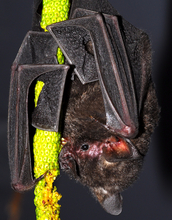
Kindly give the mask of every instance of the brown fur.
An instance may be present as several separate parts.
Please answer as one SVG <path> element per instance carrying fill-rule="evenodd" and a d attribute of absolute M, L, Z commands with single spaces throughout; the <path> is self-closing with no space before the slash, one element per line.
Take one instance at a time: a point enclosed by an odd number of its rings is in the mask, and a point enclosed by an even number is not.
<path fill-rule="evenodd" d="M 89 157 L 86 153 L 85 155 L 78 153 L 83 143 L 87 143 L 89 144 L 98 141 L 100 142 L 107 138 L 117 134 L 114 134 L 101 124 L 105 124 L 105 113 L 102 95 L 99 83 L 97 82 L 85 85 L 81 84 L 77 77 L 72 83 L 72 85 L 67 109 L 65 119 L 63 137 L 70 137 L 70 140 L 62 150 L 60 156 L 61 167 L 71 176 L 73 176 L 76 180 L 89 187 L 93 194 L 104 208 L 104 202 L 108 199 L 127 188 L 129 186 L 138 178 L 138 174 L 142 167 L 144 155 L 146 154 L 150 140 L 151 135 L 158 121 L 159 115 L 159 110 L 154 88 L 151 82 L 145 97 L 140 116 L 140 124 L 139 133 L 136 138 L 132 139 L 131 140 L 140 154 L 140 157 L 136 159 L 116 162 L 109 163 L 101 154 L 96 157 Z M 67 163 L 67 168 L 63 165 Z M 97 120 L 92 119 L 91 116 L 96 119 Z"/>

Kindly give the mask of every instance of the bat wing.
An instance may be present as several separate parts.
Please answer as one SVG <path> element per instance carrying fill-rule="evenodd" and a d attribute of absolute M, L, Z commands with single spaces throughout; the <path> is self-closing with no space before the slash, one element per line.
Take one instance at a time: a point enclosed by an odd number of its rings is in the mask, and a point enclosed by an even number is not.
<path fill-rule="evenodd" d="M 32 30 L 35 31 L 40 31 L 38 32 L 43 31 L 41 32 L 45 31 L 41 28 L 40 24 L 41 20 L 42 9 L 43 7 L 43 0 L 34 0 L 33 5 L 33 13 L 32 26 Z"/>
<path fill-rule="evenodd" d="M 95 80 L 99 79 L 102 91 L 106 113 L 106 125 L 115 132 L 125 137 L 133 137 L 137 136 L 139 123 L 138 122 L 139 107 L 143 101 L 142 83 L 139 87 L 134 84 L 143 77 L 134 72 L 131 66 L 130 62 L 133 58 L 129 51 L 126 48 L 125 39 L 121 32 L 121 28 L 119 25 L 119 20 L 117 16 L 104 15 L 86 10 L 81 9 L 75 12 L 75 16 L 83 14 L 84 17 L 77 18 L 58 23 L 48 26 L 48 29 L 62 50 L 69 62 L 75 66 L 75 72 L 78 76 L 83 84 Z M 90 41 L 93 48 L 93 53 L 89 50 L 88 45 Z M 94 76 L 90 78 L 89 65 L 93 71 Z M 137 69 L 142 65 L 141 60 L 139 65 L 133 68 Z M 86 62 L 87 58 L 91 60 L 93 62 Z M 86 75 L 83 77 L 83 72 Z"/>
<path fill-rule="evenodd" d="M 96 12 L 107 14 L 114 15 L 119 15 L 119 14 L 116 9 L 113 8 L 110 3 L 106 0 L 86 0 L 88 1 L 82 0 L 73 0 L 72 3 L 70 13 L 70 18 L 73 18 L 73 16 L 76 10 L 80 9 L 89 10 Z M 81 13 L 79 17 L 83 17 L 83 12 L 82 14 Z"/>
<path fill-rule="evenodd" d="M 49 101 L 49 103 L 43 98 L 38 101 L 38 106 L 33 115 L 34 117 L 33 124 L 40 128 L 45 128 L 45 122 L 49 122 L 46 126 L 46 130 L 58 130 L 58 124 L 60 113 L 63 89 L 66 77 L 69 66 L 63 65 L 58 65 L 54 55 L 57 49 L 57 45 L 50 34 L 35 32 L 29 32 L 24 40 L 22 45 L 13 64 L 12 69 L 10 90 L 8 120 L 8 147 L 12 184 L 13 188 L 18 191 L 23 191 L 32 188 L 38 180 L 44 176 L 33 180 L 29 140 L 29 129 L 28 102 L 29 88 L 34 80 L 43 78 L 46 85 L 44 90 L 41 95 L 47 96 L 43 94 L 50 90 L 50 85 L 53 80 L 53 85 L 57 90 L 53 93 L 54 99 Z M 51 117 L 44 119 L 44 117 L 47 112 Z M 45 112 L 43 110 L 46 103 Z M 53 121 L 55 116 L 56 118 L 55 122 Z M 53 106 L 55 103 L 56 107 Z"/>

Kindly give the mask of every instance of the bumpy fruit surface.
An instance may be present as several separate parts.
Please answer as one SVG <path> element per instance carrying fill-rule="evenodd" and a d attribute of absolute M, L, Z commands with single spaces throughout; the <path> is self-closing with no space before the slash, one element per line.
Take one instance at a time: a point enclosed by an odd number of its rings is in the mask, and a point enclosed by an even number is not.
<path fill-rule="evenodd" d="M 66 20 L 68 19 L 68 17 L 70 6 L 70 1 L 68 0 L 43 0 L 43 4 L 42 15 L 41 23 L 40 24 L 44 31 L 47 31 L 46 27 L 51 24 Z M 57 59 L 60 65 L 64 63 L 64 57 L 60 49 L 61 48 L 58 48 L 57 55 Z"/>
<path fill-rule="evenodd" d="M 60 152 L 62 147 L 61 142 L 61 137 L 59 133 L 40 130 L 36 128 L 36 133 L 35 133 L 33 145 L 34 157 L 34 171 L 35 179 L 46 173 L 45 178 L 38 182 L 36 186 L 34 191 L 35 197 L 34 201 L 36 208 L 36 216 L 37 220 L 56 220 L 60 219 L 59 216 L 60 210 L 60 206 L 57 202 L 60 200 L 61 196 L 57 191 L 56 187 L 53 188 L 53 183 L 56 178 L 60 173 L 59 169 L 58 156 Z M 40 24 L 42 28 L 46 31 L 46 26 L 61 21 L 68 19 L 68 14 L 70 5 L 69 0 L 43 0 L 42 20 Z M 35 88 L 35 108 L 37 105 L 38 99 L 41 91 L 45 83 L 38 81 Z M 64 64 L 64 57 L 59 47 L 57 50 L 57 59 L 59 64 Z"/>
<path fill-rule="evenodd" d="M 55 132 L 44 131 L 42 130 L 36 129 L 36 133 L 35 133 L 33 145 L 34 157 L 34 172 L 35 178 L 39 178 L 42 174 L 46 173 L 45 178 L 38 182 L 36 186 L 34 191 L 35 197 L 34 201 L 36 208 L 36 216 L 37 220 L 59 220 L 60 206 L 58 202 L 62 196 L 57 192 L 56 186 L 53 190 L 53 183 L 56 178 L 60 173 L 58 159 L 58 155 L 61 149 L 61 141 L 60 134 Z M 35 106 L 37 106 L 38 97 L 45 83 L 38 81 L 35 88 Z"/>

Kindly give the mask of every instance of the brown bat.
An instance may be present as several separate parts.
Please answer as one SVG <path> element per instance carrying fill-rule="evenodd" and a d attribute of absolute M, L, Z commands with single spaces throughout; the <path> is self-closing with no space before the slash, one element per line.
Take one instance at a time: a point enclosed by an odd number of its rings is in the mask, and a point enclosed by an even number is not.
<path fill-rule="evenodd" d="M 29 145 L 28 114 L 27 106 L 28 100 L 28 91 L 32 82 L 36 79 L 44 81 L 45 85 L 40 95 L 37 106 L 29 118 L 34 127 L 50 131 L 61 131 L 65 140 L 65 144 L 59 156 L 61 169 L 88 187 L 106 211 L 114 216 L 122 212 L 122 197 L 120 193 L 136 180 L 142 167 L 144 157 L 147 153 L 151 135 L 159 120 L 159 110 L 154 87 L 151 77 L 151 51 L 149 39 L 146 33 L 136 28 L 122 18 L 116 10 L 105 0 L 71 0 L 70 20 L 48 26 L 49 33 L 43 33 L 40 27 L 42 1 L 36 0 L 32 31 L 28 33 L 13 64 L 10 89 L 8 139 L 10 168 L 11 168 L 12 185 L 15 190 L 20 191 L 31 189 L 43 176 L 37 179 L 33 179 Z M 57 65 L 56 52 L 58 45 L 67 59 L 65 65 Z"/>
<path fill-rule="evenodd" d="M 66 171 L 69 175 L 89 187 L 94 196 L 96 197 L 105 210 L 111 214 L 118 215 L 122 210 L 122 198 L 120 194 L 123 190 L 130 186 L 137 178 L 142 166 L 144 158 L 148 149 L 151 135 L 156 125 L 159 112 L 154 88 L 151 81 L 140 114 L 141 116 L 140 121 L 139 132 L 137 136 L 133 138 L 126 138 L 115 132 L 105 125 L 105 112 L 99 83 L 97 82 L 83 86 L 77 78 L 72 84 L 72 87 L 65 119 L 64 132 L 63 134 L 67 142 L 64 146 L 60 154 L 60 163 L 62 170 Z"/>

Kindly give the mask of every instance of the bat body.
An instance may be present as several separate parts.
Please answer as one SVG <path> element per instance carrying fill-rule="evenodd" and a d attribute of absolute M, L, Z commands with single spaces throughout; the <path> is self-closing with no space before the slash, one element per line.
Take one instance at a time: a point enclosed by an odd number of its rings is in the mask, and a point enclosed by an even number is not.
<path fill-rule="evenodd" d="M 144 157 L 148 149 L 151 135 L 158 122 L 159 110 L 154 87 L 151 77 L 151 54 L 150 43 L 147 35 L 124 20 L 112 6 L 106 0 L 94 1 L 72 0 L 69 20 L 48 26 L 49 33 L 43 33 L 39 25 L 42 5 L 41 1 L 35 1 L 35 11 L 33 21 L 33 30 L 28 33 L 13 64 L 10 87 L 8 140 L 10 165 L 13 189 L 20 191 L 28 190 L 33 187 L 40 178 L 35 180 L 32 175 L 32 166 L 30 157 L 29 136 L 29 119 L 34 127 L 51 131 L 61 131 L 66 142 L 60 154 L 60 164 L 61 168 L 83 184 L 88 186 L 105 210 L 111 214 L 118 215 L 122 210 L 122 197 L 120 193 L 135 181 L 142 166 Z M 40 95 L 37 106 L 29 117 L 27 108 L 29 87 L 36 79 L 44 81 L 45 85 Z M 66 65 L 57 65 L 56 52 L 59 45 L 66 58 Z"/>
<path fill-rule="evenodd" d="M 143 116 L 140 122 L 140 132 L 138 136 L 132 139 L 126 139 L 106 128 L 103 124 L 105 121 L 105 112 L 100 87 L 98 82 L 82 86 L 77 78 L 73 83 L 71 93 L 69 100 L 69 106 L 66 113 L 64 129 L 63 135 L 66 139 L 67 143 L 63 148 L 60 154 L 60 162 L 61 168 L 76 180 L 89 187 L 94 196 L 100 203 L 107 212 L 117 215 L 121 212 L 122 206 L 122 200 L 120 194 L 123 190 L 130 186 L 137 178 L 143 164 L 144 157 L 148 149 L 150 140 L 150 136 L 153 132 L 158 115 L 158 110 L 155 111 L 154 107 L 157 106 L 157 102 L 153 86 L 151 84 L 146 96 L 141 115 Z M 91 115 L 98 120 L 97 121 L 89 117 Z"/>

